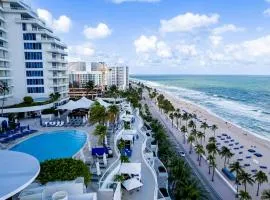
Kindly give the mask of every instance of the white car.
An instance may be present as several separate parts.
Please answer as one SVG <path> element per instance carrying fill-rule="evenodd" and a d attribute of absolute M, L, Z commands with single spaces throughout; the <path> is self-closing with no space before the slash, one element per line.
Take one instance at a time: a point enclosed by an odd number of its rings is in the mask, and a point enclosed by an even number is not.
<path fill-rule="evenodd" d="M 185 157 L 185 152 L 181 151 L 180 150 L 180 155 L 181 157 Z"/>

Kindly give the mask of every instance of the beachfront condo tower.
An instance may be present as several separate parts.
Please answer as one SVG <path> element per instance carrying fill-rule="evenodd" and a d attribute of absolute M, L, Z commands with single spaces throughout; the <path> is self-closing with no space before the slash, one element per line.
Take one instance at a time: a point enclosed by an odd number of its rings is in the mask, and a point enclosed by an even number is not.
<path fill-rule="evenodd" d="M 54 34 L 53 30 L 44 23 L 30 7 L 21 1 L 17 0 L 1 0 L 0 3 L 0 80 L 9 87 L 9 92 L 5 94 L 5 105 L 9 105 L 18 103 L 22 101 L 23 97 L 28 96 L 32 96 L 34 100 L 37 99 L 48 99 L 49 95 L 53 93 L 58 93 L 61 95 L 60 99 L 60 103 L 68 100 L 68 85 L 67 62 L 66 58 L 67 54 L 66 50 L 67 46 Z M 4 94 L 0 98 L 4 99 Z"/>

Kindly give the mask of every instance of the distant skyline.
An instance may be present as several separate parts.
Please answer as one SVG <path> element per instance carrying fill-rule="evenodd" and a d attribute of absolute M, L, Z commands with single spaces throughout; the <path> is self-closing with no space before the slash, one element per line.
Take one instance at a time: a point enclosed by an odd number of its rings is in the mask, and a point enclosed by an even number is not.
<path fill-rule="evenodd" d="M 104 61 L 110 63 L 126 63 L 130 68 L 132 74 L 255 74 L 270 75 L 270 0 L 264 0 L 218 0 L 111 0 L 71 0 L 67 1 L 61 0 L 26 0 L 46 23 L 55 30 L 57 34 L 69 47 L 69 57 L 70 61 L 82 60 L 87 62 L 96 61 Z"/>

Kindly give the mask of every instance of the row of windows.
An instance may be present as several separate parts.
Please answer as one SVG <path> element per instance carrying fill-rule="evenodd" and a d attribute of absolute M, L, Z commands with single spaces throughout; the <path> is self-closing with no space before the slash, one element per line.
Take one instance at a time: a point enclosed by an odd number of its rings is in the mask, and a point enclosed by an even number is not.
<path fill-rule="evenodd" d="M 42 60 L 42 53 L 40 52 L 25 52 L 25 59 L 28 60 Z"/>
<path fill-rule="evenodd" d="M 26 68 L 43 68 L 43 63 L 41 62 L 26 62 Z"/>
<path fill-rule="evenodd" d="M 23 35 L 23 39 L 26 40 L 36 40 L 36 34 L 32 33 L 24 33 Z"/>
<path fill-rule="evenodd" d="M 28 87 L 27 89 L 28 93 L 44 93 L 44 87 Z"/>
<path fill-rule="evenodd" d="M 43 85 L 44 84 L 44 80 L 42 79 L 27 79 L 27 85 Z"/>
<path fill-rule="evenodd" d="M 26 71 L 26 76 L 28 77 L 32 77 L 34 76 L 38 77 L 42 77 L 43 75 L 43 71 Z"/>
<path fill-rule="evenodd" d="M 24 49 L 41 49 L 42 47 L 41 43 L 24 43 Z"/>

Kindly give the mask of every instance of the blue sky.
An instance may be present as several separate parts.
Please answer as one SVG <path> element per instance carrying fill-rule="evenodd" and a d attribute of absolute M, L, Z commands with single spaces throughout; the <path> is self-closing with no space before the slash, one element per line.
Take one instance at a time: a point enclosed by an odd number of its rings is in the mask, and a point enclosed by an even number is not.
<path fill-rule="evenodd" d="M 130 66 L 132 73 L 139 74 L 226 74 L 270 74 L 270 0 L 167 0 L 47 0 L 28 0 L 41 17 L 47 24 L 55 29 L 57 33 L 69 47 L 69 60 L 83 60 L 87 62 L 96 61 L 105 61 L 109 63 L 125 63 Z"/>

